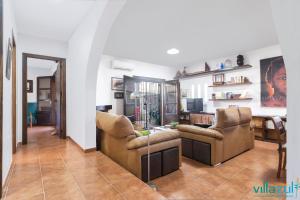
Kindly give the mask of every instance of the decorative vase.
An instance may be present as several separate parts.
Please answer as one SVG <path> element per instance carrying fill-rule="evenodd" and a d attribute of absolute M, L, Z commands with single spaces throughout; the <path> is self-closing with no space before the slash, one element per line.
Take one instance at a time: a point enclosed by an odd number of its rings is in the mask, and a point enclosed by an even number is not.
<path fill-rule="evenodd" d="M 237 58 L 237 65 L 239 66 L 243 66 L 244 64 L 244 59 L 243 55 L 238 55 Z"/>

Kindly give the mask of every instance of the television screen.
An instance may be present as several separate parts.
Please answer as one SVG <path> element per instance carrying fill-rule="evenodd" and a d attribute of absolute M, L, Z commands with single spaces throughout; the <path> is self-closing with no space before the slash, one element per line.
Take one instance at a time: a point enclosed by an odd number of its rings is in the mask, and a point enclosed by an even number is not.
<path fill-rule="evenodd" d="M 192 113 L 198 113 L 203 111 L 203 100 L 202 98 L 198 98 L 192 99 L 188 98 L 190 99 L 187 99 L 187 110 Z"/>

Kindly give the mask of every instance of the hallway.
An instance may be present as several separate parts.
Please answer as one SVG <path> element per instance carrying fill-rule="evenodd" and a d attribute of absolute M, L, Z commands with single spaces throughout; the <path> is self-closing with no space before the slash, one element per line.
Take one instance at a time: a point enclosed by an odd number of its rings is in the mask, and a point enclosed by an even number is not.
<path fill-rule="evenodd" d="M 36 127 L 29 130 L 28 145 L 20 147 L 14 157 L 14 162 L 5 188 L 3 197 L 8 200 L 25 199 L 23 200 L 34 199 L 38 200 L 43 199 L 70 199 L 74 200 L 79 199 L 136 199 L 163 199 L 165 198 L 148 188 L 144 183 L 99 152 L 84 153 L 72 142 L 68 139 L 62 140 L 55 136 L 50 135 L 54 128 L 44 127 Z"/>

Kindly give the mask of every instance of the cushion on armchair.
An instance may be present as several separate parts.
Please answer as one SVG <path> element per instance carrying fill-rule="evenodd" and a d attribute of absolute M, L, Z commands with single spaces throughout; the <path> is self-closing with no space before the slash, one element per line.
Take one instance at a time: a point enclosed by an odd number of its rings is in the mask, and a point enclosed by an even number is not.
<path fill-rule="evenodd" d="M 191 125 L 178 125 L 177 128 L 180 131 L 184 132 L 188 132 L 192 133 L 209 137 L 215 138 L 221 140 L 224 138 L 223 134 L 215 130 L 208 128 L 203 128 Z"/>
<path fill-rule="evenodd" d="M 178 132 L 173 131 L 169 130 L 171 131 L 163 131 L 156 133 L 150 134 L 150 144 L 154 144 L 158 143 L 175 139 L 179 138 L 180 136 Z M 131 150 L 132 149 L 136 149 L 142 147 L 147 146 L 148 142 L 148 136 L 142 136 L 135 138 L 128 142 L 127 145 L 127 149 Z"/>
<path fill-rule="evenodd" d="M 134 129 L 131 122 L 130 121 L 126 116 L 122 115 L 117 115 L 109 113 L 101 112 L 97 111 L 96 116 L 96 122 L 97 128 L 104 130 L 107 133 L 117 138 L 122 138 L 126 137 L 130 135 L 134 135 Z"/>

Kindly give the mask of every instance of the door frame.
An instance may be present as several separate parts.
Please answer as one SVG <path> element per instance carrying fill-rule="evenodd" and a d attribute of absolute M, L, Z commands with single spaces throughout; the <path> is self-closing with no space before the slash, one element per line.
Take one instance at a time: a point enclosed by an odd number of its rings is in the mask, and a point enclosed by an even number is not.
<path fill-rule="evenodd" d="M 62 85 L 61 92 L 61 131 L 60 138 L 62 139 L 66 139 L 66 59 L 64 58 L 55 57 L 42 55 L 27 53 L 23 53 L 22 56 L 22 95 L 22 108 L 23 112 L 22 121 L 22 144 L 27 144 L 28 140 L 27 131 L 27 90 L 26 92 L 27 80 L 28 58 L 34 58 L 38 59 L 49 60 L 57 62 L 60 62 L 61 72 L 60 77 Z"/>
<path fill-rule="evenodd" d="M 17 65 L 17 60 L 16 43 L 14 33 L 12 33 L 12 72 L 12 150 L 13 154 L 16 153 L 17 145 L 16 137 L 17 121 L 16 117 L 17 113 L 17 101 L 16 97 L 17 93 L 17 81 L 16 77 Z"/>
<path fill-rule="evenodd" d="M 3 0 L 0 0 L 0 172 L 0 185 L 1 183 L 0 192 L 0 197 L 2 197 L 2 192 L 3 194 L 2 188 L 3 176 L 2 178 L 3 168 L 3 161 L 2 163 L 3 157 Z"/>

